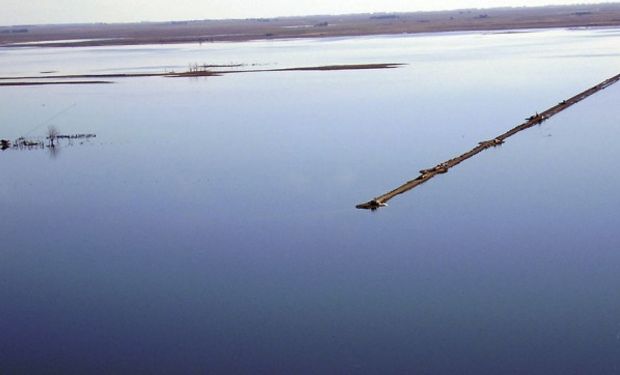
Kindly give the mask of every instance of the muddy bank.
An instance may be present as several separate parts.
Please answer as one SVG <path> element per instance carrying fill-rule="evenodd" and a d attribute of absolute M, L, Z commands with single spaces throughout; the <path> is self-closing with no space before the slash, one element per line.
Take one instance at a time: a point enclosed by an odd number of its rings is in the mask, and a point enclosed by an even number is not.
<path fill-rule="evenodd" d="M 146 77 L 150 77 L 163 76 L 167 73 L 119 73 L 117 74 L 91 74 L 69 75 L 48 75 L 30 76 L 0 77 L 0 81 L 5 80 L 18 80 L 57 79 L 89 79 L 112 78 L 127 78 Z"/>
<path fill-rule="evenodd" d="M 115 82 L 109 81 L 27 81 L 25 82 L 0 82 L 0 86 L 29 86 L 52 85 L 80 85 L 101 84 L 111 84 Z"/>
<path fill-rule="evenodd" d="M 92 84 L 113 83 L 113 81 L 104 81 L 100 80 L 90 81 L 83 81 L 83 79 L 92 79 L 133 78 L 156 77 L 181 78 L 186 77 L 200 77 L 219 76 L 227 74 L 244 73 L 277 72 L 318 71 L 335 71 L 360 70 L 393 69 L 406 65 L 399 63 L 374 63 L 368 64 L 330 65 L 325 66 L 303 67 L 272 69 L 230 70 L 220 71 L 216 71 L 205 68 L 177 73 L 173 72 L 147 73 L 128 73 L 106 74 L 61 75 L 20 76 L 12 77 L 0 77 L 0 86 L 15 86 L 65 84 Z M 59 81 L 47 82 L 47 80 L 58 80 L 60 79 L 68 81 Z M 21 82 L 16 80 L 38 80 L 34 81 Z M 219 67 L 233 67 L 223 65 Z M 17 81 L 15 82 L 1 82 L 3 81 Z M 204 65 L 207 67 L 212 67 L 212 65 Z M 75 79 L 79 81 L 69 81 Z"/>
<path fill-rule="evenodd" d="M 276 69 L 254 70 L 229 71 L 224 73 L 234 73 L 257 72 L 282 72 L 305 71 L 331 71 L 354 70 L 363 70 L 386 69 L 392 69 L 400 67 L 406 65 L 401 63 L 378 63 L 374 64 L 360 64 L 338 65 L 333 65 L 309 67 L 286 68 Z"/>
<path fill-rule="evenodd" d="M 355 208 L 375 210 L 388 204 L 387 202 L 398 195 L 405 193 L 426 182 L 439 174 L 447 173 L 449 169 L 489 148 L 500 146 L 510 137 L 524 130 L 528 129 L 545 121 L 560 112 L 598 92 L 614 84 L 620 80 L 620 73 L 568 99 L 562 101 L 558 104 L 540 113 L 537 113 L 527 118 L 525 122 L 499 135 L 492 139 L 479 142 L 474 148 L 458 156 L 448 160 L 430 168 L 421 170 L 419 176 L 384 194 L 376 197 L 365 203 L 358 204 Z"/>

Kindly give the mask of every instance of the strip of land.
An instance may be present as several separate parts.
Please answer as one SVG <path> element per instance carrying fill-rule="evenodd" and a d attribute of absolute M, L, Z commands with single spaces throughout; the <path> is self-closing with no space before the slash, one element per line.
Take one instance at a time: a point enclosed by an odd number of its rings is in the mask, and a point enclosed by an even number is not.
<path fill-rule="evenodd" d="M 205 43 L 219 41 L 242 41 L 267 39 L 310 38 L 422 33 L 454 31 L 493 31 L 544 28 L 620 26 L 620 3 L 560 6 L 452 10 L 429 12 L 360 14 L 348 15 L 285 17 L 235 20 L 205 20 L 111 24 L 77 24 L 0 26 L 0 46 L 13 47 L 63 47 L 185 43 Z"/>
<path fill-rule="evenodd" d="M 394 69 L 406 65 L 401 63 L 377 63 L 373 64 L 358 64 L 336 65 L 317 66 L 307 67 L 280 68 L 274 69 L 262 69 L 240 70 L 215 71 L 203 70 L 186 72 L 175 74 L 166 74 L 167 77 L 185 77 L 209 75 L 217 75 L 241 73 L 281 72 L 317 71 L 335 71 L 360 70 Z"/>
<path fill-rule="evenodd" d="M 252 70 L 236 71 L 237 72 L 272 72 L 295 71 L 328 71 L 351 70 L 363 70 L 386 69 L 390 69 L 397 68 L 401 66 L 406 65 L 401 63 L 379 63 L 375 64 L 360 64 L 338 65 L 317 66 L 311 67 L 284 68 L 276 69 Z M 235 73 L 235 71 L 228 71 L 231 73 Z"/>
<path fill-rule="evenodd" d="M 0 81 L 7 80 L 26 80 L 39 79 L 43 80 L 62 79 L 87 79 L 110 78 L 124 78 L 147 77 L 152 77 L 165 76 L 169 73 L 116 73 L 112 74 L 87 74 L 65 75 L 50 75 L 28 76 L 13 76 L 15 77 L 8 76 L 0 77 Z M 69 82 L 77 82 L 75 81 L 66 81 Z"/>
<path fill-rule="evenodd" d="M 376 197 L 369 201 L 355 206 L 359 209 L 365 209 L 376 210 L 377 208 L 386 206 L 387 202 L 398 195 L 405 193 L 426 182 L 439 174 L 447 173 L 449 169 L 489 148 L 495 147 L 504 143 L 506 139 L 518 133 L 541 123 L 553 116 L 585 99 L 594 94 L 612 85 L 620 80 L 620 73 L 568 99 L 562 101 L 558 104 L 540 113 L 530 116 L 527 121 L 490 140 L 479 142 L 477 146 L 466 152 L 458 156 L 441 163 L 431 168 L 421 170 L 419 176 L 384 194 Z"/>
<path fill-rule="evenodd" d="M 110 84 L 114 82 L 108 81 L 21 81 L 19 82 L 0 82 L 0 86 L 29 86 L 52 85 L 77 85 L 98 84 Z"/>
<path fill-rule="evenodd" d="M 367 70 L 384 69 L 391 69 L 400 67 L 406 64 L 396 63 L 375 63 L 369 64 L 330 65 L 324 66 L 302 67 L 271 69 L 236 70 L 216 71 L 208 69 L 202 66 L 194 70 L 176 73 L 167 72 L 153 73 L 126 73 L 104 74 L 57 75 L 21 76 L 9 77 L 0 77 L 0 86 L 48 85 L 55 84 L 83 84 L 114 83 L 111 81 L 72 81 L 75 79 L 99 79 L 149 77 L 168 77 L 173 78 L 218 76 L 226 74 L 245 73 L 278 72 L 321 71 Z M 24 80 L 38 80 L 36 81 L 22 81 Z M 51 82 L 46 80 L 57 80 Z"/>

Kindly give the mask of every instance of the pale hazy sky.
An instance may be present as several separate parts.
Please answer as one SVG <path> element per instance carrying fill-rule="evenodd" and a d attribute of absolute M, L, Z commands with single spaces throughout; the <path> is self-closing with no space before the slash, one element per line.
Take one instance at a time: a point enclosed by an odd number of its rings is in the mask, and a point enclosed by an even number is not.
<path fill-rule="evenodd" d="M 606 2 L 599 0 L 528 0 L 476 0 L 468 1 L 446 0 L 301 0 L 294 1 L 276 0 L 110 0 L 0 0 L 0 25 L 34 24 L 39 23 L 108 22 L 160 21 L 171 20 L 236 18 L 267 17 L 293 15 L 410 11 L 448 9 L 496 7 L 503 6 L 532 6 L 552 4 L 564 4 L 595 3 Z"/>

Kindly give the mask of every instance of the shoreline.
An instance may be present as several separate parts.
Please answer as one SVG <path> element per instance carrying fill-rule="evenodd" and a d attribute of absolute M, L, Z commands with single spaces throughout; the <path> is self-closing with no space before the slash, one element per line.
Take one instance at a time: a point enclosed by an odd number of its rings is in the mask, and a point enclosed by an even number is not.
<path fill-rule="evenodd" d="M 0 48 L 124 46 L 133 45 L 228 42 L 242 42 L 262 40 L 277 40 L 385 35 L 416 34 L 447 32 L 494 32 L 539 29 L 592 27 L 620 27 L 620 3 L 606 3 L 602 4 L 512 8 L 469 9 L 427 12 L 304 16 L 233 20 L 209 20 L 108 24 L 76 24 L 9 26 L 0 26 Z"/>
<path fill-rule="evenodd" d="M 277 35 L 267 36 L 263 35 L 245 36 L 229 35 L 231 36 L 210 37 L 206 40 L 201 37 L 157 38 L 141 38 L 97 39 L 81 42 L 47 42 L 43 40 L 37 42 L 0 44 L 0 48 L 62 48 L 124 46 L 159 45 L 192 44 L 196 43 L 201 44 L 224 42 L 238 43 L 260 41 L 278 41 L 332 38 L 347 38 L 381 36 L 392 36 L 405 35 L 412 36 L 428 34 L 427 35 L 442 33 L 463 33 L 470 32 L 474 33 L 517 32 L 524 30 L 541 30 L 587 28 L 593 28 L 609 29 L 620 28 L 620 17 L 617 21 L 601 24 L 590 25 L 576 24 L 561 24 L 522 26 L 514 25 L 500 26 L 491 28 L 484 27 L 454 28 L 414 31 L 372 32 L 374 31 L 349 33 L 322 33 L 318 35 Z"/>

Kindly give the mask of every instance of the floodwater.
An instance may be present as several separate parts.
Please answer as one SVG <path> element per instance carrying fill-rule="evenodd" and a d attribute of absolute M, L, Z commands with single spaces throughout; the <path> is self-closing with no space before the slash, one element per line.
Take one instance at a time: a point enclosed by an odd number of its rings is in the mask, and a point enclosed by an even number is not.
<path fill-rule="evenodd" d="M 408 63 L 398 70 L 248 73 L 204 78 L 121 78 L 111 85 L 23 87 L 0 87 L 0 138 L 42 137 L 50 124 L 65 134 L 96 133 L 96 139 L 64 146 L 51 155 L 46 149 L 0 151 L 0 373 L 228 373 L 617 374 L 620 370 L 620 176 L 616 173 L 620 152 L 620 85 L 612 86 L 547 121 L 470 160 L 414 190 L 390 201 L 390 207 L 372 213 L 353 207 L 416 176 L 418 170 L 447 159 L 518 124 L 523 119 L 620 72 L 619 29 L 537 30 L 524 33 L 470 33 L 313 40 L 128 47 L 0 49 L 0 76 L 56 71 L 60 74 L 182 70 L 192 63 L 252 65 L 269 68 L 375 62 Z"/>

